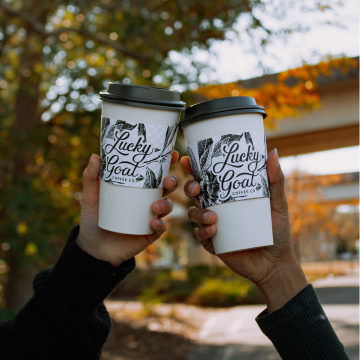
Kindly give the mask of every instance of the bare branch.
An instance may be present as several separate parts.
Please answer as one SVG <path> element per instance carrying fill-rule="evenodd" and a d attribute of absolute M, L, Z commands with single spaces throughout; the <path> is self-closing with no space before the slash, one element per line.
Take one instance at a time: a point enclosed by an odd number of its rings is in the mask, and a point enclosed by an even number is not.
<path fill-rule="evenodd" d="M 81 28 L 77 29 L 78 28 L 68 28 L 64 27 L 59 29 L 58 29 L 51 33 L 47 33 L 47 36 L 56 36 L 64 32 L 75 32 L 85 37 L 100 43 L 110 46 L 124 55 L 141 60 L 149 60 L 153 54 L 149 52 L 145 54 L 130 50 L 121 44 L 111 40 L 104 37 L 101 37 L 96 34 L 92 33 L 91 32 Z"/>
<path fill-rule="evenodd" d="M 56 36 L 61 33 L 66 32 L 75 32 L 85 37 L 95 41 L 99 43 L 104 44 L 110 46 L 116 50 L 124 55 L 140 60 L 148 60 L 152 57 L 152 53 L 142 53 L 130 50 L 126 48 L 126 47 L 119 43 L 92 33 L 84 29 L 70 28 L 63 27 L 52 32 L 47 32 L 43 24 L 35 17 L 29 14 L 16 10 L 12 7 L 0 1 L 0 8 L 3 8 L 7 14 L 20 18 L 28 24 L 28 26 L 45 38 L 52 36 Z"/>
<path fill-rule="evenodd" d="M 3 8 L 7 14 L 15 16 L 20 18 L 29 24 L 32 28 L 34 30 L 43 36 L 46 36 L 47 33 L 43 25 L 34 17 L 30 14 L 24 13 L 20 11 L 16 10 L 12 7 L 2 2 L 0 2 L 0 8 Z"/>

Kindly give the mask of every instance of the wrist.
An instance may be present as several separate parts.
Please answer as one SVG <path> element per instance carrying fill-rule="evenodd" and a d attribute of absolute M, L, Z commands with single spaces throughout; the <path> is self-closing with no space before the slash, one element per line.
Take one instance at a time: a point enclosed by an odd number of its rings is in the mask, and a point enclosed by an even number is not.
<path fill-rule="evenodd" d="M 258 284 L 258 288 L 263 295 L 266 302 L 269 314 L 281 308 L 309 284 L 308 283 L 300 265 L 293 255 L 290 260 L 272 272 L 267 279 L 266 279 L 260 284 Z"/>
<path fill-rule="evenodd" d="M 114 259 L 110 258 L 104 254 L 100 247 L 101 246 L 94 246 L 96 245 L 91 246 L 84 236 L 82 235 L 80 230 L 80 232 L 75 242 L 81 249 L 91 256 L 99 260 L 104 261 L 111 263 L 111 265 L 118 267 L 122 262 L 122 261 L 118 259 Z"/>

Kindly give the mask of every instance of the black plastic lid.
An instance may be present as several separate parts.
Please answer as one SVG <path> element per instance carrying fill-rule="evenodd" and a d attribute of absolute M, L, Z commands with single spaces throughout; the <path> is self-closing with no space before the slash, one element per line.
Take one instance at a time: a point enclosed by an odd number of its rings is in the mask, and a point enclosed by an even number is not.
<path fill-rule="evenodd" d="M 100 92 L 100 98 L 102 101 L 140 107 L 152 108 L 166 110 L 181 111 L 185 109 L 186 105 L 184 102 L 180 101 L 180 93 L 174 90 L 170 90 L 149 86 L 126 84 L 116 82 L 112 83 L 110 82 L 107 87 L 106 91 Z"/>
<path fill-rule="evenodd" d="M 255 98 L 244 96 L 239 96 L 237 97 L 230 97 L 212 100 L 207 101 L 196 104 L 186 109 L 184 118 L 179 122 L 180 129 L 185 126 L 202 120 L 221 116 L 237 114 L 244 113 L 259 113 L 263 115 L 263 119 L 267 117 L 264 107 L 257 105 Z"/>

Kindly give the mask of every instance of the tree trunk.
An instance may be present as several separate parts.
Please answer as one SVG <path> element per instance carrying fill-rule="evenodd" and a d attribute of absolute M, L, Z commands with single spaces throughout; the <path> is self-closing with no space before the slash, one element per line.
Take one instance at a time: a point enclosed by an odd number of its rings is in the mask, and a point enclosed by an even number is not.
<path fill-rule="evenodd" d="M 19 266 L 17 256 L 15 252 L 10 252 L 9 256 L 7 260 L 9 268 L 8 279 L 5 289 L 6 308 L 12 311 L 12 313 L 17 314 L 19 311 L 33 295 L 33 290 L 32 285 L 33 279 L 36 273 L 36 267 L 32 264 L 28 264 L 23 266 Z"/>
<path fill-rule="evenodd" d="M 37 124 L 36 116 L 39 98 L 39 93 L 40 75 L 35 72 L 35 64 L 41 62 L 41 46 L 39 47 L 40 52 L 34 51 L 34 46 L 31 46 L 31 42 L 36 41 L 33 34 L 29 32 L 23 46 L 23 52 L 20 60 L 19 69 L 19 89 L 16 96 L 15 107 L 15 120 L 11 135 L 12 141 L 11 152 L 12 150 L 12 180 L 9 185 L 8 202 L 12 199 L 14 204 L 17 208 L 18 221 L 26 221 L 28 216 L 37 211 L 28 204 L 27 198 L 33 196 L 32 185 L 33 177 L 26 172 L 27 165 L 34 163 L 34 153 L 28 149 L 33 148 L 37 145 L 28 140 L 35 132 Z M 7 253 L 6 260 L 9 266 L 8 281 L 5 287 L 5 300 L 8 308 L 16 313 L 23 307 L 32 294 L 32 281 L 36 271 L 34 265 L 27 265 L 19 266 L 21 259 L 25 256 L 24 251 L 26 244 L 31 239 L 26 239 L 26 234 L 23 235 L 19 234 L 17 239 L 12 239 L 12 242 L 16 241 L 18 245 L 16 250 L 11 250 Z M 15 219 L 11 227 L 16 227 Z"/>

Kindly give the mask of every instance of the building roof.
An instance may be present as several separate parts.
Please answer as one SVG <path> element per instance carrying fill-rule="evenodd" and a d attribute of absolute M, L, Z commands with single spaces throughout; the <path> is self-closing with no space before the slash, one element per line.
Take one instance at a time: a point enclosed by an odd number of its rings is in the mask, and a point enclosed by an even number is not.
<path fill-rule="evenodd" d="M 352 80 L 358 80 L 359 76 L 359 67 L 351 67 L 348 72 L 344 73 L 340 68 L 333 68 L 329 76 L 323 75 L 325 74 L 320 74 L 317 79 L 317 83 L 319 86 L 319 88 L 332 84 Z M 278 77 L 280 73 L 275 73 L 273 74 L 269 74 L 245 80 L 238 81 L 239 85 L 245 88 L 258 88 L 267 83 L 274 83 L 274 84 L 278 82 Z M 289 86 L 294 86 L 300 80 L 294 77 L 291 77 L 285 80 L 285 82 Z M 359 63 L 359 56 L 351 58 Z"/>

